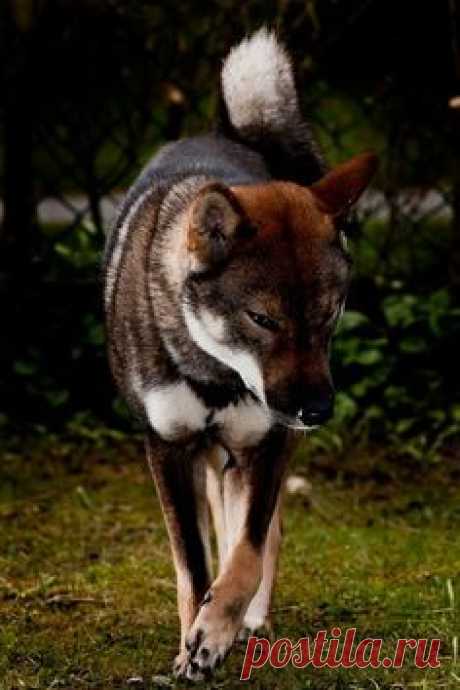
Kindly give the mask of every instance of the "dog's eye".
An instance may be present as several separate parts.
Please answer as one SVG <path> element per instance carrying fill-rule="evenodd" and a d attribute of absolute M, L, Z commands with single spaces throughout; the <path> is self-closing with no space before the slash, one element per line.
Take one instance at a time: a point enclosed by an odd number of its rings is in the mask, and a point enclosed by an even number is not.
<path fill-rule="evenodd" d="M 280 330 L 280 326 L 278 322 L 264 314 L 263 314 L 248 310 L 247 314 L 252 321 L 258 326 L 264 329 L 272 332 L 276 332 Z"/>

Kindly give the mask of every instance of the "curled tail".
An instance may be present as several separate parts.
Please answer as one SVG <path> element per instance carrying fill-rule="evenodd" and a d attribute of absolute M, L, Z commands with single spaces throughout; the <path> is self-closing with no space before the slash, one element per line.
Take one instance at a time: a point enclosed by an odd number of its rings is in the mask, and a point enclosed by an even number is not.
<path fill-rule="evenodd" d="M 274 33 L 263 27 L 253 35 L 244 39 L 230 51 L 224 62 L 221 75 L 221 109 L 220 126 L 226 136 L 244 142 L 263 155 L 274 178 L 294 181 L 300 184 L 308 185 L 320 178 L 325 171 L 326 167 L 308 124 L 302 117 L 290 57 Z"/>

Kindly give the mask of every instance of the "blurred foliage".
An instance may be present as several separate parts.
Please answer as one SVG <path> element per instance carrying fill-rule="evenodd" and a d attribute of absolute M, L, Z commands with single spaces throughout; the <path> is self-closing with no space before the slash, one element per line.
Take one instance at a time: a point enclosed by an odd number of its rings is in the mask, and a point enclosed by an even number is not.
<path fill-rule="evenodd" d="M 453 306 L 447 290 L 440 290 L 424 295 L 412 294 L 401 290 L 382 291 L 379 313 L 372 321 L 364 312 L 350 311 L 345 313 L 340 323 L 334 346 L 334 367 L 342 389 L 338 394 L 334 424 L 312 440 L 316 446 L 342 451 L 347 444 L 362 445 L 375 438 L 393 448 L 400 455 L 409 455 L 418 460 L 437 459 L 439 449 L 460 432 L 460 400 L 458 396 L 458 374 L 452 367 L 460 335 L 460 308 Z"/>
<path fill-rule="evenodd" d="M 32 131 L 31 184 L 36 207 L 43 198 L 59 199 L 74 217 L 67 223 L 30 220 L 30 228 L 6 228 L 0 255 L 0 292 L 7 335 L 0 347 L 0 382 L 3 400 L 0 427 L 4 432 L 60 430 L 97 440 L 111 426 L 127 430 L 133 426 L 123 402 L 115 396 L 106 361 L 102 315 L 99 259 L 104 237 L 100 201 L 113 190 L 126 187 L 159 144 L 168 139 L 204 130 L 213 120 L 219 62 L 230 45 L 265 22 L 277 28 L 293 53 L 297 67 L 301 101 L 329 162 L 334 163 L 369 147 L 380 152 L 381 166 L 376 182 L 386 208 L 365 211 L 350 243 L 355 262 L 355 278 L 346 312 L 333 346 L 333 368 L 339 391 L 335 422 L 311 437 L 316 448 L 341 448 L 378 438 L 416 458 L 434 458 L 460 431 L 460 390 L 456 350 L 460 327 L 458 299 L 449 289 L 448 268 L 452 237 L 450 127 L 445 105 L 452 86 L 446 9 L 431 0 L 418 8 L 416 31 L 410 6 L 399 5 L 396 18 L 390 3 L 371 1 L 252 2 L 237 6 L 230 0 L 200 6 L 188 1 L 175 4 L 110 0 L 74 4 L 63 1 L 26 4 L 30 11 L 1 28 L 2 88 L 6 95 L 0 114 L 6 130 L 0 148 L 8 141 L 8 109 L 22 108 L 22 119 Z M 416 190 L 409 210 L 401 208 L 397 198 L 400 188 Z M 441 207 L 422 210 L 425 193 L 435 190 Z M 72 195 L 79 192 L 89 201 L 84 213 L 72 208 Z M 7 194 L 8 156 L 0 173 L 0 193 Z M 13 202 L 22 203 L 20 178 Z"/>

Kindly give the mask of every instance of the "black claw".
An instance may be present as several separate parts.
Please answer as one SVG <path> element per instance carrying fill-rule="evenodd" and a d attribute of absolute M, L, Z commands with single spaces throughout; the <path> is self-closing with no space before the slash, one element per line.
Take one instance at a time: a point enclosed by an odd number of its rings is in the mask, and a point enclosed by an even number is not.
<path fill-rule="evenodd" d="M 208 649 L 204 647 L 201 649 L 200 656 L 203 658 L 201 659 L 206 659 L 208 658 L 210 654 L 209 649 Z"/>

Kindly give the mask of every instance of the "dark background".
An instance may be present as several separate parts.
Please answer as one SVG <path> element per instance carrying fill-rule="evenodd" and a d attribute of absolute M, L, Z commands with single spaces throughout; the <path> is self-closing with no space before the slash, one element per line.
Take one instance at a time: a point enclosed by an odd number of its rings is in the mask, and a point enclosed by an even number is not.
<path fill-rule="evenodd" d="M 129 416 L 115 393 L 106 362 L 101 312 L 100 256 L 106 227 L 122 194 L 149 156 L 166 140 L 204 130 L 212 123 L 217 80 L 222 58 L 232 44 L 264 23 L 277 28 L 295 58 L 303 106 L 331 164 L 368 148 L 376 149 L 382 161 L 373 189 L 358 210 L 351 246 L 355 261 L 355 277 L 347 314 L 335 341 L 334 368 L 339 391 L 336 420 L 316 441 L 323 444 L 353 443 L 360 438 L 380 440 L 416 458 L 435 457 L 456 445 L 460 429 L 459 341 L 460 323 L 460 110 L 451 99 L 460 94 L 459 9 L 455 0 L 401 3 L 384 0 L 306 0 L 302 2 L 166 2 L 11 0 L 3 3 L 0 42 L 1 90 L 0 196 L 4 202 L 0 239 L 0 297 L 2 308 L 0 350 L 0 427 L 5 437 L 54 431 L 71 434 L 77 429 L 130 428 Z"/>

